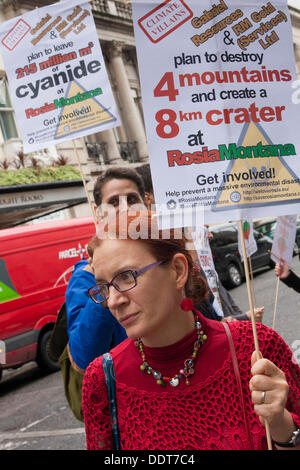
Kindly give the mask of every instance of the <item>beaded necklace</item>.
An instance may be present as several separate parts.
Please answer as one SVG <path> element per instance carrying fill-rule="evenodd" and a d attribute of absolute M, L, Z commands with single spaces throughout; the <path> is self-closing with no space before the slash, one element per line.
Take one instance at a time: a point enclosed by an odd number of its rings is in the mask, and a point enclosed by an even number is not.
<path fill-rule="evenodd" d="M 159 386 L 164 386 L 168 383 L 174 387 L 178 386 L 181 379 L 185 378 L 185 383 L 187 386 L 190 385 L 190 377 L 194 375 L 195 372 L 194 367 L 198 352 L 202 344 L 206 341 L 207 337 L 201 328 L 201 323 L 198 317 L 194 312 L 195 326 L 197 335 L 197 339 L 194 344 L 194 349 L 192 355 L 184 361 L 184 367 L 179 372 L 172 377 L 168 377 L 164 376 L 158 371 L 154 370 L 147 362 L 144 350 L 144 346 L 140 338 L 135 342 L 135 346 L 138 347 L 143 361 L 142 365 L 140 367 L 141 372 L 147 372 L 148 374 L 153 376 Z"/>

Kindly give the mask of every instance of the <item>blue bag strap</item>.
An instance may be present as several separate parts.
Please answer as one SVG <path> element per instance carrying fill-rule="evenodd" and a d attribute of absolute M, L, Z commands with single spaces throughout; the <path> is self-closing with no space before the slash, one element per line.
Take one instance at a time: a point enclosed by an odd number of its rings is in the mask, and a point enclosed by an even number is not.
<path fill-rule="evenodd" d="M 112 429 L 112 433 L 114 445 L 114 450 L 121 450 L 119 431 L 118 425 L 117 408 L 116 402 L 115 381 L 115 377 L 114 366 L 111 354 L 107 353 L 103 355 L 103 368 L 105 376 L 106 383 L 108 391 L 109 403 L 111 419 Z"/>

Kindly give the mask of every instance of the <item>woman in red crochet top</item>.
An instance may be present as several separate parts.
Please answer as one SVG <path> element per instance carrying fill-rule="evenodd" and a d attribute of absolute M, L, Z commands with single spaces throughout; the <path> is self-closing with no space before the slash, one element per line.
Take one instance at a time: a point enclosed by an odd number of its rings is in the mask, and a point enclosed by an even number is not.
<path fill-rule="evenodd" d="M 293 359 L 291 351 L 277 333 L 261 324 L 256 325 L 262 359 L 256 360 L 251 322 L 229 322 L 229 326 L 236 352 L 241 379 L 242 399 L 234 370 L 226 332 L 222 323 L 206 319 L 189 304 L 189 300 L 182 302 L 185 297 L 193 299 L 195 303 L 205 298 L 207 287 L 204 280 L 194 271 L 190 254 L 185 249 L 184 240 L 174 237 L 173 230 L 167 239 L 161 231 L 156 239 L 150 238 L 154 220 L 149 214 L 146 219 L 141 218 L 138 227 L 142 238 L 135 240 L 122 237 L 95 240 L 93 263 L 97 284 L 89 293 L 97 301 L 107 299 L 108 308 L 126 330 L 128 338 L 111 351 L 115 369 L 117 407 L 121 446 L 123 450 L 206 450 L 220 450 L 267 449 L 266 433 L 262 422 L 268 421 L 274 448 L 281 449 L 288 445 L 299 449 L 299 434 L 296 440 L 294 434 L 300 427 L 300 368 Z M 108 397 L 102 365 L 102 356 L 91 363 L 86 372 L 83 385 L 83 411 L 86 429 L 87 449 L 113 449 Z M 132 226 L 132 219 L 123 213 L 123 225 Z M 117 223 L 117 235 L 122 224 Z"/>

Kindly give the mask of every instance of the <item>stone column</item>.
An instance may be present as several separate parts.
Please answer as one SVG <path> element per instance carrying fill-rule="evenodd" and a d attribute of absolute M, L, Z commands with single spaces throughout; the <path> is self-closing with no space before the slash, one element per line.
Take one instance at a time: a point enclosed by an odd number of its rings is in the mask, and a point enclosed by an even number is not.
<path fill-rule="evenodd" d="M 300 44 L 294 43 L 294 52 L 296 65 L 297 75 L 298 73 L 298 78 L 300 81 Z"/>
<path fill-rule="evenodd" d="M 130 86 L 122 56 L 122 49 L 124 43 L 113 41 L 110 44 L 108 49 L 111 68 L 119 95 L 120 104 L 123 116 L 126 116 L 126 127 L 128 131 L 130 141 L 137 141 L 138 152 L 141 160 L 145 160 L 148 156 L 148 151 L 145 133 L 142 121 L 132 95 Z"/>
<path fill-rule="evenodd" d="M 100 142 L 104 142 L 108 143 L 106 148 L 109 161 L 111 164 L 115 165 L 121 162 L 122 160 L 120 155 L 118 146 L 112 129 L 108 129 L 96 134 L 96 141 Z"/>

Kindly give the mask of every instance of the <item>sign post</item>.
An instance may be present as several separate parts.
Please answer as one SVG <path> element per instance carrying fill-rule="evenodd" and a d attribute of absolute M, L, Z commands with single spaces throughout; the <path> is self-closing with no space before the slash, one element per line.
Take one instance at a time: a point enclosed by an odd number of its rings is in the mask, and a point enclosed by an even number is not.
<path fill-rule="evenodd" d="M 271 259 L 276 263 L 282 263 L 283 258 L 289 266 L 292 260 L 294 248 L 296 232 L 296 223 L 297 215 L 290 215 L 288 216 L 284 216 L 278 217 L 274 234 L 271 255 Z M 280 278 L 277 277 L 276 287 L 274 308 L 272 328 L 275 329 L 277 310 L 278 295 L 280 282 Z"/>
<path fill-rule="evenodd" d="M 254 312 L 253 302 L 249 272 L 248 262 L 247 257 L 245 242 L 243 231 L 243 223 L 241 219 L 239 222 L 239 229 L 241 241 L 242 253 L 243 251 L 244 264 L 246 280 L 248 295 L 249 303 L 251 318 L 253 335 L 256 355 L 257 360 L 261 359 L 261 355 L 259 350 L 259 346 L 255 319 Z M 272 443 L 270 431 L 268 422 L 266 420 L 264 424 L 265 426 L 266 434 L 268 446 L 268 450 L 272 450 Z"/>
<path fill-rule="evenodd" d="M 210 224 L 244 219 L 297 213 L 300 200 L 300 136 L 297 128 L 300 114 L 294 95 L 293 83 L 297 82 L 290 17 L 286 0 L 278 0 L 264 4 L 259 1 L 245 3 L 240 0 L 220 1 L 213 4 L 209 1 L 184 0 L 159 2 L 136 0 L 133 4 L 133 14 L 150 162 L 156 203 L 162 207 L 162 222 L 167 228 L 170 220 L 169 213 L 184 209 L 186 226 L 192 226 L 192 216 L 188 217 L 190 210 L 204 209 L 205 223 Z"/>

